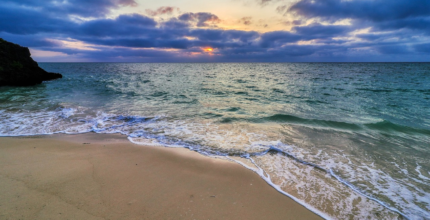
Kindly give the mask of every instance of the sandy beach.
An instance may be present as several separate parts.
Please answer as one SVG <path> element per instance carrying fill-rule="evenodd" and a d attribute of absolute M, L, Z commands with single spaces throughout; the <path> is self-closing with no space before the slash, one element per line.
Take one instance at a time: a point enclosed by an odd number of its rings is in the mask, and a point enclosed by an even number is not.
<path fill-rule="evenodd" d="M 137 145 L 130 143 L 123 135 L 84 134 L 80 135 L 55 135 L 24 137 L 0 137 L 0 219 L 321 219 L 321 218 L 286 196 L 279 193 L 253 172 L 235 163 L 203 156 L 190 150 Z"/>

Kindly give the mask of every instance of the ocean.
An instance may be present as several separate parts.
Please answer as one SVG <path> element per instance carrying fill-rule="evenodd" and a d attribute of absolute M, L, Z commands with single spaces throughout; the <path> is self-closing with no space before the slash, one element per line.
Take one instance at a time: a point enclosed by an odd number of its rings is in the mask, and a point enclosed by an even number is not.
<path fill-rule="evenodd" d="M 126 135 L 130 141 L 137 144 L 164 147 L 183 147 L 204 155 L 236 162 L 255 172 L 281 193 L 285 194 L 326 219 L 430 219 L 430 63 L 179 63 L 39 63 L 46 71 L 63 73 L 63 79 L 51 81 L 32 87 L 0 87 L 0 136 L 40 135 L 61 133 L 72 134 L 92 132 L 99 133 L 118 133 Z"/>

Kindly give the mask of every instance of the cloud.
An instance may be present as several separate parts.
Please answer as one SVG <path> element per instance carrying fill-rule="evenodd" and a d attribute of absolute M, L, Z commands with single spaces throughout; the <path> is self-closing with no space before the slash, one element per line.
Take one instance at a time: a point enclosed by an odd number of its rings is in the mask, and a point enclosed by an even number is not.
<path fill-rule="evenodd" d="M 261 6 L 265 6 L 269 4 L 281 1 L 282 0 L 256 0 L 257 4 Z"/>
<path fill-rule="evenodd" d="M 333 19 L 337 20 L 341 19 L 350 18 L 364 20 L 381 21 L 410 18 L 413 17 L 430 16 L 430 2 L 427 0 L 416 0 L 412 1 L 408 0 L 398 0 L 394 1 L 388 0 L 380 0 L 376 1 L 372 0 L 351 0 L 347 1 L 341 0 L 301 0 L 291 6 L 288 10 L 297 14 L 307 17 L 318 17 L 326 19 Z"/>
<path fill-rule="evenodd" d="M 409 47 L 405 45 L 384 45 L 376 47 L 377 51 L 378 51 L 383 54 L 406 54 L 410 53 L 412 48 Z"/>
<path fill-rule="evenodd" d="M 145 11 L 148 15 L 153 16 L 162 15 L 166 15 L 164 14 L 170 15 L 176 11 L 179 11 L 179 8 L 175 7 L 165 6 L 163 6 L 154 11 L 155 10 L 146 9 Z"/>
<path fill-rule="evenodd" d="M 423 43 L 425 44 L 420 44 L 414 45 L 414 49 L 419 52 L 421 53 L 430 54 L 430 43 Z"/>
<path fill-rule="evenodd" d="M 358 23 L 366 23 L 375 29 L 397 29 L 401 28 L 418 29 L 424 30 L 429 28 L 430 21 L 430 1 L 426 0 L 398 0 L 394 1 L 390 0 L 350 0 L 346 1 L 342 0 L 301 0 L 288 7 L 287 12 L 306 18 L 315 18 L 326 21 L 332 22 L 346 19 L 350 19 L 354 20 Z"/>
<path fill-rule="evenodd" d="M 0 24 L 0 31 L 17 34 L 34 34 L 42 32 L 54 32 L 58 31 L 63 32 L 75 25 L 75 23 L 67 19 L 48 16 L 44 13 L 36 9 L 24 7 L 15 7 L 8 5 L 0 5 L 0 20 L 2 21 Z"/>
<path fill-rule="evenodd" d="M 210 23 L 213 25 L 220 22 L 220 19 L 215 15 L 211 13 L 203 12 L 199 12 L 201 13 L 185 13 L 179 16 L 178 19 L 185 22 L 196 22 L 196 26 L 199 27 L 205 27 L 210 26 L 209 22 Z"/>
<path fill-rule="evenodd" d="M 175 49 L 186 49 L 193 46 L 195 42 L 192 42 L 186 39 L 175 39 L 155 40 L 152 38 L 114 38 L 102 39 L 82 38 L 85 42 L 97 45 L 110 46 L 116 46 L 134 48 L 152 48 Z"/>
<path fill-rule="evenodd" d="M 269 3 L 273 0 L 257 0 L 257 1 L 260 5 L 264 5 Z"/>
<path fill-rule="evenodd" d="M 66 54 L 78 60 L 97 61 L 140 61 L 144 62 L 161 61 L 177 62 L 188 61 L 221 61 L 225 62 L 238 61 L 385 61 L 398 58 L 422 61 L 430 51 L 430 16 L 428 11 L 419 9 L 403 0 L 397 2 L 362 0 L 323 0 L 315 1 L 301 0 L 291 5 L 279 9 L 280 13 L 290 12 L 298 16 L 296 20 L 290 21 L 291 31 L 284 30 L 265 32 L 230 30 L 223 29 L 216 26 L 222 20 L 216 15 L 208 12 L 186 13 L 174 15 L 180 9 L 166 6 L 150 12 L 148 16 L 140 14 L 121 14 L 116 17 L 109 16 L 112 9 L 137 5 L 134 0 L 96 0 L 58 1 L 56 7 L 53 0 L 48 0 L 42 3 L 28 0 L 4 0 L 0 6 L 0 20 L 14 22 L 0 22 L 0 36 L 10 41 L 39 50 Z M 252 25 L 252 17 L 243 17 L 238 21 L 246 25 Z M 216 48 L 210 55 L 201 51 L 206 47 Z M 170 15 L 163 19 L 153 19 L 158 15 Z M 266 4 L 274 1 L 260 2 Z"/>
<path fill-rule="evenodd" d="M 344 35 L 350 31 L 350 27 L 346 26 L 338 25 L 329 25 L 311 24 L 313 25 L 295 27 L 290 31 L 278 31 L 268 32 L 261 35 L 260 44 L 261 46 L 266 48 L 270 47 L 281 46 L 287 43 L 295 43 L 299 41 L 305 41 L 319 39 L 327 39 L 335 36 Z"/>
<path fill-rule="evenodd" d="M 188 28 L 192 25 L 190 23 L 182 21 L 176 18 L 172 18 L 165 22 L 162 22 L 160 25 L 166 29 L 183 29 Z"/>
<path fill-rule="evenodd" d="M 2 0 L 2 5 L 23 6 L 27 8 L 35 9 L 47 15 L 53 15 L 62 17 L 65 15 L 74 15 L 84 17 L 98 17 L 103 16 L 107 14 L 113 9 L 117 9 L 121 7 L 129 6 L 134 7 L 138 5 L 135 0 L 77 0 L 69 1 L 47 0 L 42 1 L 24 0 Z"/>
<path fill-rule="evenodd" d="M 320 39 L 332 37 L 337 36 L 344 36 L 353 29 L 350 26 L 346 25 L 323 25 L 315 23 L 307 26 L 297 26 L 292 29 L 293 31 L 302 36 L 302 38 L 307 39 L 305 38 L 312 39 L 318 38 Z"/>
<path fill-rule="evenodd" d="M 286 13 L 285 12 L 288 7 L 287 5 L 281 5 L 283 6 L 278 6 L 276 9 L 276 11 L 280 14 L 286 15 Z"/>
<path fill-rule="evenodd" d="M 421 17 L 417 18 L 411 18 L 396 20 L 381 22 L 374 26 L 375 31 L 376 30 L 383 30 L 381 31 L 388 30 L 393 30 L 404 29 L 417 30 L 421 31 L 421 33 L 425 34 L 430 35 L 430 16 L 426 18 Z"/>
<path fill-rule="evenodd" d="M 126 36 L 148 35 L 152 34 L 153 30 L 157 23 L 151 18 L 138 14 L 129 14 L 127 15 L 121 15 L 114 19 L 98 19 L 92 20 L 75 25 L 75 29 L 68 30 L 68 32 L 74 35 L 104 37 L 112 37 L 121 36 L 128 35 Z"/>
<path fill-rule="evenodd" d="M 17 44 L 27 47 L 43 47 L 48 48 L 57 47 L 61 47 L 62 45 L 61 43 L 47 39 L 47 37 L 43 35 L 31 35 L 31 38 L 26 35 L 18 35 L 6 33 L 0 33 L 0 37 L 8 41 L 11 41 Z"/>
<path fill-rule="evenodd" d="M 259 36 L 259 33 L 254 31 L 250 31 L 228 30 L 224 30 L 204 29 L 199 29 L 195 30 L 191 30 L 190 35 L 204 41 L 210 41 L 229 42 L 233 42 L 244 43 L 246 44 L 250 42 L 254 42 Z"/>
<path fill-rule="evenodd" d="M 267 48 L 272 47 L 279 46 L 286 43 L 291 43 L 299 41 L 301 39 L 300 35 L 293 33 L 285 31 L 275 31 L 271 32 L 268 32 L 261 35 L 261 38 L 259 44 L 262 47 Z"/>
<path fill-rule="evenodd" d="M 239 23 L 246 25 L 251 25 L 252 23 L 252 17 L 242 17 L 239 21 Z"/>

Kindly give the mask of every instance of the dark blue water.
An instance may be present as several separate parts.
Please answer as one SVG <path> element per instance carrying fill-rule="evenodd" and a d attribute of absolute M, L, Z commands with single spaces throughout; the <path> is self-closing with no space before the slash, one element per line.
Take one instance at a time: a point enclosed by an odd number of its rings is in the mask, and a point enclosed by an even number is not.
<path fill-rule="evenodd" d="M 296 63 L 264 64 L 260 63 L 214 64 L 147 64 L 115 63 L 41 63 L 41 67 L 49 71 L 63 73 L 64 79 L 44 83 L 36 87 L 16 88 L 0 87 L 0 135 L 7 136 L 64 133 L 121 133 L 127 135 L 130 141 L 138 144 L 188 148 L 209 156 L 219 157 L 237 162 L 253 170 L 282 193 L 294 198 L 312 210 L 327 218 L 344 219 L 395 219 L 399 218 L 430 219 L 430 73 L 430 63 Z"/>

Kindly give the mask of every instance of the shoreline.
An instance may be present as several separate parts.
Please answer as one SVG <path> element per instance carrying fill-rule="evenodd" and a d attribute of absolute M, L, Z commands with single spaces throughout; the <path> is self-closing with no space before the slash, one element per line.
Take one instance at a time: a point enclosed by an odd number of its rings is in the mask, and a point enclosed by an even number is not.
<path fill-rule="evenodd" d="M 0 219 L 48 219 L 52 218 L 73 219 L 323 219 L 290 198 L 280 193 L 252 171 L 236 163 L 204 156 L 184 148 L 171 148 L 137 145 L 129 142 L 125 136 L 117 134 L 88 134 L 68 135 L 60 134 L 37 136 L 0 137 Z"/>

